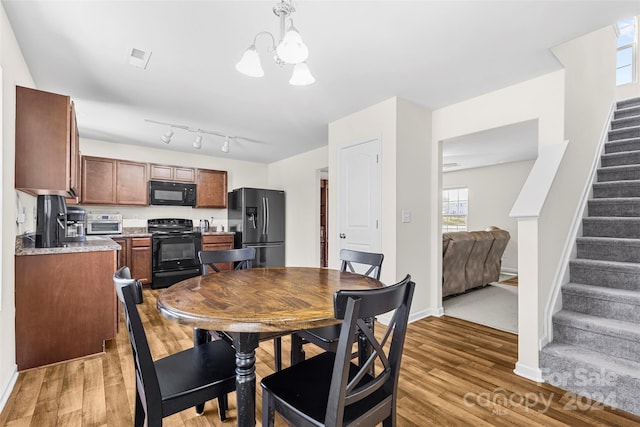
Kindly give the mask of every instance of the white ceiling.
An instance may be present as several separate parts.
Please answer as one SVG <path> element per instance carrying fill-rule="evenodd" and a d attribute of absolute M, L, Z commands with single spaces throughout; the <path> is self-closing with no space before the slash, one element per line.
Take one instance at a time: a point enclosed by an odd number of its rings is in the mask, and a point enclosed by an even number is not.
<path fill-rule="evenodd" d="M 402 97 L 433 110 L 559 69 L 549 48 L 632 15 L 640 14 L 640 1 L 481 1 L 297 1 L 294 21 L 311 52 L 307 62 L 317 81 L 313 86 L 297 87 L 289 86 L 290 68 L 281 69 L 268 57 L 266 37 L 257 40 L 266 77 L 257 80 L 240 74 L 233 68 L 258 31 L 278 32 L 278 20 L 271 10 L 276 1 L 105 1 L 1 0 L 38 88 L 72 96 L 76 103 L 81 137 L 184 151 L 194 151 L 191 145 L 196 135 L 177 129 L 171 144 L 165 145 L 158 139 L 168 128 L 144 121 L 150 119 L 265 141 L 261 144 L 240 139 L 232 142 L 230 153 L 221 153 L 222 138 L 205 134 L 201 153 L 251 161 L 271 162 L 326 145 L 328 123 L 393 96 Z M 134 68 L 125 61 L 131 48 L 153 51 L 147 69 Z"/>

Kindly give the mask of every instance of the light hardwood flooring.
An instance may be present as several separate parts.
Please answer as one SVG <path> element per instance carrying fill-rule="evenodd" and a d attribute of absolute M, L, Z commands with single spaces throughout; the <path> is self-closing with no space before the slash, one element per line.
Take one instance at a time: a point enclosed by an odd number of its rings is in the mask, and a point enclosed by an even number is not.
<path fill-rule="evenodd" d="M 513 374 L 517 350 L 517 339 L 515 335 L 445 316 L 441 318 L 428 318 L 410 324 L 407 335 L 397 402 L 399 426 L 585 426 L 640 426 L 640 417 L 575 398 L 571 394 L 545 384 L 539 385 Z M 0 417 L 0 426 L 132 426 L 135 391 L 132 358 L 126 330 L 121 327 L 118 338 L 108 343 L 105 354 L 22 372 Z M 154 359 L 192 346 L 192 330 L 162 318 L 155 308 L 158 291 L 144 289 L 145 302 L 140 309 Z M 198 416 L 190 409 L 165 419 L 164 426 L 232 426 L 236 423 L 235 394 L 230 394 L 228 420 L 224 424 L 219 421 L 216 402 L 207 402 L 204 416 Z M 273 371 L 273 341 L 265 341 L 256 351 L 258 426 L 260 421 L 260 379 Z M 289 340 L 286 336 L 283 340 L 284 360 L 288 360 Z M 315 353 L 311 345 L 306 345 L 307 354 Z M 276 419 L 276 425 L 285 425 L 283 421 Z"/>

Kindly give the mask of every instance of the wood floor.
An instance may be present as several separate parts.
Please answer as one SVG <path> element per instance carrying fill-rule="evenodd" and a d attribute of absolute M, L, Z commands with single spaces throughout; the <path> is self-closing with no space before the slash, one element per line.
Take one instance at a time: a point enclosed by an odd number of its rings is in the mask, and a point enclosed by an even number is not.
<path fill-rule="evenodd" d="M 514 335 L 449 317 L 423 319 L 409 325 L 402 365 L 398 402 L 399 426 L 591 426 L 640 426 L 640 417 L 589 402 L 546 384 L 540 385 L 517 376 L 512 371 L 516 361 L 517 339 Z M 126 331 L 122 327 L 117 338 L 107 344 L 106 354 L 20 373 L 13 391 L 0 417 L 0 426 L 132 426 L 135 389 L 130 347 Z M 144 289 L 145 302 L 140 309 L 154 359 L 192 346 L 192 330 L 160 317 L 155 307 L 158 291 Z M 204 416 L 198 416 L 190 409 L 165 419 L 165 426 L 232 426 L 236 424 L 235 394 L 231 394 L 229 416 L 225 424 L 219 421 L 216 402 L 207 402 Z M 260 379 L 273 371 L 272 341 L 266 341 L 257 351 L 258 390 Z M 288 360 L 289 339 L 283 338 L 284 360 Z M 260 420 L 260 395 L 258 391 L 258 424 Z M 283 421 L 276 419 L 276 426 L 285 425 Z M 307 345 L 308 353 L 313 353 L 312 346 Z"/>

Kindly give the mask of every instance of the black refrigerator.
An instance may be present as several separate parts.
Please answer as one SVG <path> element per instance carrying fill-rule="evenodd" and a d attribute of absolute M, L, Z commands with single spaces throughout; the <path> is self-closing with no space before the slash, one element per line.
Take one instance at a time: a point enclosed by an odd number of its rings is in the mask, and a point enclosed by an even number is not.
<path fill-rule="evenodd" d="M 253 263 L 253 267 L 280 267 L 285 265 L 285 191 L 251 188 L 239 188 L 228 193 L 228 216 L 229 230 L 235 233 L 234 244 L 235 248 L 255 247 L 256 251 L 256 257 Z"/>

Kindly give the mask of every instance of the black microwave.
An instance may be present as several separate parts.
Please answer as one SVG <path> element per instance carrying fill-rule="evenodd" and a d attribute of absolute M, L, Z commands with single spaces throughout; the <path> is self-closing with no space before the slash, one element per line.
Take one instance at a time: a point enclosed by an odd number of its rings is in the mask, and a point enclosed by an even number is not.
<path fill-rule="evenodd" d="M 149 199 L 151 205 L 196 206 L 196 184 L 175 182 L 155 181 L 149 181 Z"/>

